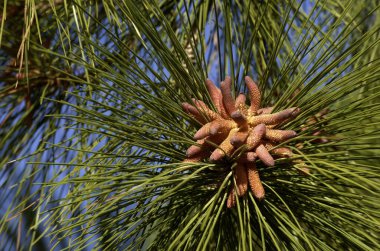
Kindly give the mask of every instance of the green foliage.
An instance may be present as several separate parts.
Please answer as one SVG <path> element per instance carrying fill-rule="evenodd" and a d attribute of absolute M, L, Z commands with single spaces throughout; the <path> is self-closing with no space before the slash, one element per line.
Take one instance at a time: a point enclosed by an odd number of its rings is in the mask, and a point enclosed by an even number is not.
<path fill-rule="evenodd" d="M 5 202 L 0 209 L 0 245 L 9 249 L 146 250 L 379 250 L 379 225 L 380 71 L 380 13 L 375 1 L 235 1 L 29 1 L 5 1 L 2 11 L 1 28 L 1 53 L 3 74 L 0 79 L 0 149 L 1 164 L 0 197 Z M 226 201 L 233 179 L 234 157 L 217 164 L 205 160 L 199 163 L 184 163 L 186 149 L 194 143 L 193 136 L 199 125 L 181 109 L 181 103 L 197 98 L 212 106 L 204 83 L 207 77 L 219 82 L 229 75 L 233 80 L 235 93 L 246 92 L 243 81 L 245 75 L 253 76 L 263 93 L 263 106 L 273 106 L 278 110 L 295 106 L 301 109 L 301 115 L 282 127 L 297 131 L 298 135 L 283 144 L 293 150 L 292 158 L 278 158 L 274 167 L 266 167 L 258 161 L 258 167 L 266 192 L 266 200 L 256 201 L 251 193 L 239 199 L 235 208 L 227 209 Z"/>

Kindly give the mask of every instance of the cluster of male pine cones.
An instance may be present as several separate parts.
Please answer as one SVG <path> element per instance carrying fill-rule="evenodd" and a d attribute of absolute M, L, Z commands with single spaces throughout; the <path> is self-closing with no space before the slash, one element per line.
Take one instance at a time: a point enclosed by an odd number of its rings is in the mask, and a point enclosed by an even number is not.
<path fill-rule="evenodd" d="M 227 77 L 221 84 L 219 90 L 211 80 L 206 81 L 207 88 L 216 111 L 212 110 L 203 102 L 199 100 L 193 100 L 193 104 L 183 103 L 182 106 L 185 111 L 203 126 L 195 133 L 194 138 L 198 142 L 188 148 L 186 154 L 187 155 L 186 162 L 198 162 L 206 158 L 213 162 L 219 161 L 226 157 L 238 156 L 234 170 L 234 175 L 236 183 L 236 187 L 233 185 L 230 190 L 227 201 L 227 207 L 230 208 L 236 206 L 236 196 L 241 197 L 247 193 L 249 184 L 254 197 L 260 200 L 264 198 L 265 192 L 256 167 L 256 159 L 260 159 L 266 166 L 274 166 L 274 156 L 287 157 L 293 153 L 289 148 L 283 147 L 276 147 L 278 144 L 296 136 L 296 132 L 291 130 L 283 130 L 277 129 L 280 125 L 294 118 L 300 113 L 300 109 L 296 107 L 286 109 L 280 112 L 272 113 L 273 107 L 260 108 L 261 98 L 261 94 L 257 85 L 250 77 L 246 76 L 245 80 L 249 93 L 250 106 L 246 106 L 246 96 L 241 93 L 234 99 L 231 92 L 231 78 Z"/>

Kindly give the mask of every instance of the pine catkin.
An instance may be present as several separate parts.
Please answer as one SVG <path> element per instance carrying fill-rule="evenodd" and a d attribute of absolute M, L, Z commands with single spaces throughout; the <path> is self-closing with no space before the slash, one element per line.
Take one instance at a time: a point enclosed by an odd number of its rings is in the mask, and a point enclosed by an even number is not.
<path fill-rule="evenodd" d="M 248 174 L 248 178 L 250 187 L 254 197 L 260 200 L 262 200 L 263 199 L 265 195 L 265 191 L 261 182 L 259 175 L 259 173 L 256 167 L 255 163 L 252 163 L 247 166 Z"/>
<path fill-rule="evenodd" d="M 286 109 L 272 114 L 273 107 L 268 107 L 260 108 L 261 94 L 257 85 L 248 75 L 245 80 L 249 92 L 250 106 L 245 105 L 246 97 L 244 94 L 239 94 L 235 100 L 231 93 L 231 78 L 227 77 L 221 84 L 221 89 L 217 88 L 211 80 L 206 80 L 206 86 L 217 113 L 210 108 L 202 101 L 193 99 L 193 105 L 186 103 L 182 104 L 183 109 L 194 118 L 203 126 L 195 133 L 194 138 L 198 143 L 189 147 L 186 153 L 188 157 L 183 161 L 190 162 L 195 162 L 200 161 L 208 157 L 210 161 L 216 162 L 220 162 L 224 159 L 236 161 L 237 165 L 234 171 L 236 186 L 231 187 L 227 201 L 227 207 L 230 208 L 236 204 L 236 198 L 235 194 L 240 197 L 247 193 L 249 184 L 254 197 L 258 199 L 264 199 L 265 193 L 256 166 L 256 160 L 260 159 L 265 166 L 273 166 L 275 162 L 271 154 L 287 157 L 292 154 L 291 149 L 284 147 L 276 148 L 277 144 L 295 136 L 297 132 L 290 130 L 282 130 L 278 128 L 284 123 L 295 117 L 300 113 L 300 109 L 296 107 Z"/>

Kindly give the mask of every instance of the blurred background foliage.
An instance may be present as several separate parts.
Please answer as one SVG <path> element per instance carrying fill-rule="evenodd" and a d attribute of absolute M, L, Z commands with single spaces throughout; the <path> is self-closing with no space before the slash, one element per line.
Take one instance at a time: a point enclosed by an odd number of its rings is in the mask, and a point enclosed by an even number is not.
<path fill-rule="evenodd" d="M 379 250 L 379 228 L 380 66 L 380 1 L 323 0 L 319 1 L 286 0 L 240 1 L 146 1 L 6 0 L 0 7 L 0 63 L 0 216 L 0 246 L 5 250 L 118 250 L 123 249 L 208 250 Z M 298 136 L 285 144 L 294 150 L 291 159 L 278 159 L 272 169 L 257 163 L 266 192 L 266 199 L 260 203 L 250 195 L 240 199 L 236 208 L 226 209 L 225 200 L 232 182 L 233 158 L 217 164 L 205 160 L 200 163 L 182 163 L 187 147 L 194 143 L 193 136 L 199 125 L 181 110 L 181 103 L 196 98 L 211 104 L 204 82 L 207 77 L 218 83 L 228 76 L 232 76 L 235 93 L 246 92 L 243 81 L 245 75 L 253 77 L 258 83 L 263 94 L 262 106 L 274 106 L 276 110 L 294 106 L 300 107 L 303 113 L 285 127 L 298 131 Z"/>

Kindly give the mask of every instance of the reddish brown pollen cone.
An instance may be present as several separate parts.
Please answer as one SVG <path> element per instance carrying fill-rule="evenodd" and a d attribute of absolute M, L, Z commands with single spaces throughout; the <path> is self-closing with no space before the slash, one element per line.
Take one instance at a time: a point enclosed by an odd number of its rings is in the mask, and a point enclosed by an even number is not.
<path fill-rule="evenodd" d="M 274 160 L 273 158 L 268 151 L 264 146 L 265 145 L 260 144 L 256 149 L 256 151 L 255 151 L 258 157 L 265 165 L 269 166 L 273 166 L 274 164 Z"/>
<path fill-rule="evenodd" d="M 247 170 L 244 164 L 240 163 L 238 163 L 235 169 L 235 176 L 237 189 L 237 193 L 239 197 L 240 197 L 246 194 L 248 187 L 248 181 Z"/>
<path fill-rule="evenodd" d="M 282 147 L 278 148 L 267 150 L 271 153 L 275 155 L 281 156 L 284 157 L 288 157 L 292 156 L 293 153 L 291 149 L 285 147 Z"/>
<path fill-rule="evenodd" d="M 235 206 L 236 204 L 236 200 L 235 196 L 234 189 L 235 188 L 231 187 L 227 200 L 227 208 L 231 208 Z"/>
<path fill-rule="evenodd" d="M 246 96 L 242 93 L 240 93 L 237 97 L 235 101 L 235 108 L 239 109 L 240 107 L 245 105 L 246 100 Z"/>
<path fill-rule="evenodd" d="M 295 107 L 293 108 L 289 108 L 285 110 L 272 114 L 264 114 L 259 116 L 253 117 L 252 118 L 249 122 L 252 124 L 258 124 L 263 123 L 267 125 L 276 125 L 285 121 L 290 118 L 294 118 L 296 116 L 300 113 L 300 109 Z"/>
<path fill-rule="evenodd" d="M 272 154 L 277 155 L 283 157 L 288 157 L 292 156 L 293 153 L 291 149 L 286 147 L 283 147 L 275 148 L 275 145 L 272 143 L 267 142 L 264 144 L 266 149 Z"/>
<path fill-rule="evenodd" d="M 224 118 L 228 118 L 228 116 L 223 105 L 222 96 L 220 89 L 216 87 L 214 83 L 211 80 L 207 79 L 206 82 L 206 86 L 210 95 L 212 101 L 214 105 L 217 110 L 222 116 Z"/>
<path fill-rule="evenodd" d="M 251 163 L 247 165 L 248 177 L 250 187 L 254 197 L 260 200 L 262 200 L 263 199 L 265 195 L 265 191 L 261 182 L 259 175 L 259 173 L 256 167 L 255 163 Z"/>
<path fill-rule="evenodd" d="M 221 90 L 223 98 L 223 102 L 224 106 L 227 111 L 227 112 L 230 116 L 235 110 L 236 112 L 235 103 L 235 102 L 232 96 L 231 91 L 231 79 L 230 77 L 226 77 L 225 81 L 221 83 Z"/>
<path fill-rule="evenodd" d="M 256 113 L 258 110 L 260 106 L 261 100 L 261 94 L 259 89 L 256 83 L 248 76 L 245 77 L 245 82 L 249 91 L 250 101 L 251 102 L 250 109 L 252 113 Z"/>
<path fill-rule="evenodd" d="M 267 128 L 265 137 L 270 141 L 281 142 L 294 137 L 297 135 L 295 131 L 289 130 L 279 130 L 271 129 Z"/>
<path fill-rule="evenodd" d="M 247 146 L 248 150 L 250 150 L 254 148 L 260 143 L 266 132 L 266 129 L 265 124 L 259 124 L 252 130 L 251 130 L 247 139 Z"/>
<path fill-rule="evenodd" d="M 183 104 L 182 102 L 182 107 L 185 112 L 193 116 L 195 120 L 197 120 L 199 123 L 204 124 L 206 121 L 205 117 L 199 113 L 198 109 L 197 108 L 193 106 L 188 103 L 184 102 Z"/>
<path fill-rule="evenodd" d="M 262 108 L 257 111 L 257 114 L 269 114 L 273 111 L 274 107 L 264 107 L 266 108 Z"/>
<path fill-rule="evenodd" d="M 220 91 L 211 80 L 207 79 L 206 81 L 206 85 L 208 92 L 215 107 L 217 108 L 218 112 L 222 111 L 221 110 L 220 104 L 222 99 L 222 96 Z"/>

